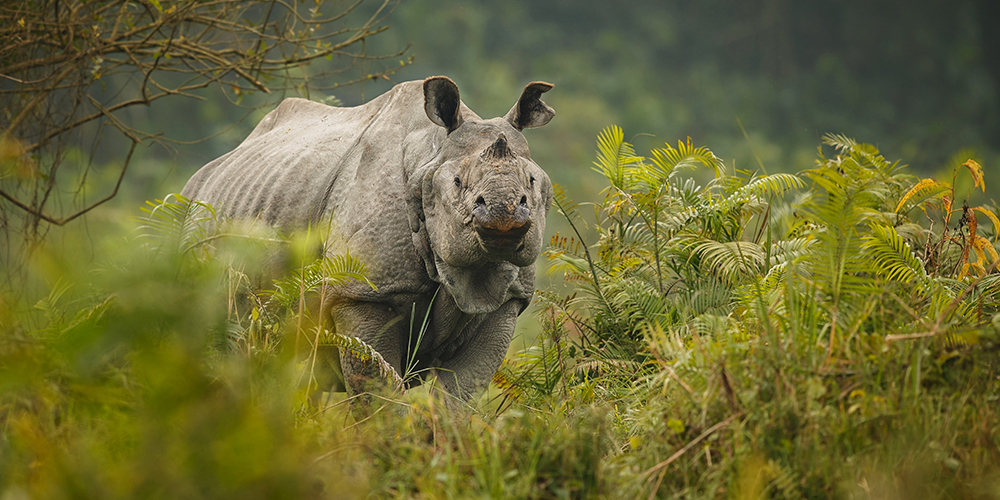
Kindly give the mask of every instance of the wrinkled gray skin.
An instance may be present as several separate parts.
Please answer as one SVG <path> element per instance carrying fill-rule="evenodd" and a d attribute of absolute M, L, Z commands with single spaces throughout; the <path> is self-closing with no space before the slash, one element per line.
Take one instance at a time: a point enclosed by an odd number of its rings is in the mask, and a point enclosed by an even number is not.
<path fill-rule="evenodd" d="M 507 351 L 518 315 L 527 307 L 534 291 L 535 261 L 541 249 L 545 221 L 553 196 L 549 176 L 532 161 L 522 129 L 545 125 L 555 114 L 539 97 L 553 86 L 539 82 L 529 84 L 507 116 L 483 120 L 461 102 L 457 86 L 447 77 L 402 83 L 367 104 L 351 108 L 332 107 L 301 99 L 287 99 L 266 116 L 240 147 L 199 169 L 182 191 L 184 196 L 213 204 L 227 218 L 257 218 L 287 231 L 330 223 L 331 231 L 325 250 L 330 255 L 349 251 L 368 265 L 370 279 L 378 289 L 356 282 L 329 287 L 327 305 L 338 333 L 358 337 L 376 349 L 400 375 L 411 357 L 418 361 L 416 369 L 435 373 L 448 392 L 466 400 L 489 382 Z M 349 392 L 361 393 L 366 378 L 347 359 L 342 370 Z M 418 347 L 416 336 L 429 306 L 429 327 Z"/>

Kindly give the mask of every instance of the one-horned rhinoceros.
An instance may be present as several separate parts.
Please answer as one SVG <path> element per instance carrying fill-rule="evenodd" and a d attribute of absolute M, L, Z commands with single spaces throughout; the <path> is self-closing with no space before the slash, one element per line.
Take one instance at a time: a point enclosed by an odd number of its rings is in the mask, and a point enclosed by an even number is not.
<path fill-rule="evenodd" d="M 553 86 L 539 81 L 529 84 L 506 116 L 484 120 L 461 102 L 456 84 L 446 77 L 435 77 L 401 84 L 364 105 L 350 108 L 332 107 L 301 99 L 287 99 L 266 116 L 238 148 L 204 166 L 191 178 L 181 193 L 189 198 L 213 204 L 227 218 L 257 218 L 286 231 L 330 223 L 331 231 L 324 250 L 329 254 L 349 253 L 366 263 L 377 290 L 359 282 L 329 287 L 326 305 L 338 333 L 359 338 L 375 349 L 399 374 L 414 359 L 416 373 L 437 372 L 438 380 L 450 393 L 466 400 L 491 380 L 511 341 L 517 316 L 527 307 L 534 291 L 535 265 L 553 192 L 549 177 L 531 158 L 522 129 L 545 125 L 556 113 L 539 98 Z M 361 392 L 365 378 L 353 364 L 344 359 L 343 374 L 349 392 Z M 426 316 L 428 322 L 421 339 L 419 332 Z"/>

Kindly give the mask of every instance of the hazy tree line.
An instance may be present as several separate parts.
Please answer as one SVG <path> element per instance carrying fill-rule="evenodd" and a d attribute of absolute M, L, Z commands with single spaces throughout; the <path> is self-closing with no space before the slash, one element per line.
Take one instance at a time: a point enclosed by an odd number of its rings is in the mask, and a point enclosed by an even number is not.
<path fill-rule="evenodd" d="M 938 169 L 956 151 L 970 147 L 987 156 L 995 155 L 1000 127 L 1000 38 L 990 24 L 1000 17 L 995 1 L 965 0 L 955 2 L 826 0 L 813 2 L 778 0 L 639 1 L 613 5 L 593 1 L 511 2 L 433 2 L 420 0 L 404 4 L 395 17 L 396 27 L 384 39 L 410 40 L 418 62 L 404 74 L 448 73 L 463 80 L 493 106 L 495 79 L 511 79 L 511 85 L 541 77 L 558 85 L 549 98 L 567 120 L 556 120 L 543 143 L 558 141 L 576 165 L 586 165 L 593 148 L 592 138 L 605 123 L 620 123 L 628 133 L 655 133 L 668 140 L 690 135 L 746 168 L 757 167 L 738 123 L 739 118 L 768 169 L 795 171 L 809 165 L 819 138 L 826 132 L 844 133 L 880 144 L 887 153 L 903 156 L 924 172 Z M 562 163 L 567 155 L 555 154 L 549 160 Z"/>
<path fill-rule="evenodd" d="M 989 22 L 1000 17 L 995 1 L 959 0 L 954 2 L 829 0 L 806 2 L 775 0 L 637 1 L 619 5 L 593 1 L 505 1 L 409 0 L 397 6 L 380 2 L 340 3 L 319 8 L 310 3 L 219 4 L 230 10 L 198 13 L 223 19 L 244 17 L 242 32 L 215 28 L 214 44 L 229 43 L 242 55 L 226 62 L 179 58 L 178 45 L 160 53 L 151 45 L 132 58 L 83 54 L 112 30 L 120 11 L 159 28 L 152 40 L 157 44 L 186 32 L 172 32 L 189 2 L 148 2 L 65 3 L 23 2 L 4 6 L 3 94 L 8 124 L 34 101 L 24 84 L 57 69 L 73 67 L 74 85 L 87 91 L 49 102 L 59 113 L 35 113 L 36 124 L 14 123 L 20 131 L 56 126 L 57 116 L 78 117 L 80 108 L 104 121 L 100 127 L 89 123 L 88 136 L 58 134 L 51 139 L 53 151 L 78 151 L 85 165 L 118 165 L 90 175 L 86 201 L 46 201 L 47 185 L 62 177 L 43 175 L 42 191 L 10 179 L 18 169 L 5 169 L 4 191 L 4 214 L 14 206 L 13 198 L 55 221 L 64 219 L 97 200 L 114 185 L 134 139 L 143 139 L 122 182 L 127 205 L 180 188 L 187 176 L 204 163 L 236 146 L 271 105 L 283 96 L 300 95 L 334 104 L 353 105 L 373 97 L 400 81 L 447 73 L 460 83 L 465 101 L 485 114 L 502 115 L 519 89 L 530 80 L 547 80 L 557 85 L 547 98 L 559 114 L 550 127 L 531 133 L 535 158 L 570 188 L 595 189 L 598 177 L 576 175 L 590 165 L 595 134 L 609 123 L 621 124 L 627 135 L 656 134 L 655 142 L 692 136 L 744 170 L 797 171 L 810 165 L 820 137 L 827 132 L 843 133 L 880 145 L 888 155 L 906 158 L 918 171 L 931 172 L 947 167 L 952 155 L 979 158 L 988 173 L 995 170 L 1000 119 L 1000 38 Z M 165 102 L 149 102 L 150 76 L 179 64 L 200 64 L 203 90 L 183 87 L 188 76 L 163 74 L 161 82 L 175 91 Z M 45 57 L 68 47 L 81 51 L 70 66 Z M 348 40 L 354 43 L 306 60 L 295 56 Z M 143 105 L 106 113 L 124 94 Z M 308 19 L 322 19 L 328 38 L 309 32 Z M 32 57 L 41 62 L 30 74 L 11 70 Z M 92 30 L 85 15 L 104 15 Z M 276 57 L 289 58 L 277 66 L 260 64 Z M 49 214 L 46 203 L 67 204 Z M 12 148 L 40 146 L 37 139 Z M 284 6 L 296 6 L 297 22 Z M 211 73 L 212 63 L 227 71 Z M 142 133 L 131 137 L 121 127 Z M 362 85 L 337 87 L 355 80 Z M 177 88 L 193 96 L 185 100 Z"/>

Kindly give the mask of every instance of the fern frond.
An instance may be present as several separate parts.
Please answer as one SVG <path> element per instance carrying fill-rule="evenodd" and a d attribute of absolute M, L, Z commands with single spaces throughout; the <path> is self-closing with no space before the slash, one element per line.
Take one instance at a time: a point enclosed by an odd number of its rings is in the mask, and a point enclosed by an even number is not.
<path fill-rule="evenodd" d="M 664 324 L 665 320 L 669 315 L 670 305 L 662 296 L 652 275 L 644 277 L 634 275 L 626 279 L 609 282 L 606 293 L 610 303 L 623 321 L 630 325 L 653 324 Z"/>
<path fill-rule="evenodd" d="M 379 290 L 366 276 L 368 272 L 366 265 L 358 259 L 352 256 L 348 253 L 342 254 L 328 255 L 319 261 L 319 271 L 322 275 L 325 282 L 333 284 L 342 284 L 352 280 L 358 282 L 362 282 L 370 286 L 375 291 Z"/>
<path fill-rule="evenodd" d="M 719 280 L 710 277 L 697 283 L 697 286 L 683 289 L 675 296 L 675 306 L 687 315 L 692 317 L 707 313 L 723 315 L 728 314 L 733 306 L 732 299 L 733 295 L 732 288 L 727 284 Z"/>
<path fill-rule="evenodd" d="M 326 330 L 320 337 L 320 345 L 337 347 L 343 363 L 348 363 L 364 367 L 363 372 L 370 372 L 373 367 L 375 373 L 395 391 L 401 391 L 404 386 L 403 380 L 393 367 L 371 346 L 358 338 L 343 335 Z M 355 370 L 362 372 L 356 366 Z"/>
<path fill-rule="evenodd" d="M 564 348 L 562 344 L 557 345 L 550 341 L 540 346 L 531 346 L 518 352 L 510 359 L 501 363 L 499 380 L 496 376 L 493 381 L 498 381 L 498 386 L 505 388 L 504 393 L 516 399 L 531 397 L 544 397 L 551 394 L 562 379 L 564 374 L 559 362 L 558 350 Z"/>
<path fill-rule="evenodd" d="M 594 163 L 595 169 L 607 178 L 611 186 L 621 191 L 629 191 L 631 187 L 628 176 L 628 169 L 631 165 L 641 162 L 642 158 L 636 156 L 632 145 L 624 140 L 623 130 L 619 127 L 614 125 L 604 129 L 598 136 L 597 143 L 598 150 L 597 159 Z"/>
<path fill-rule="evenodd" d="M 985 263 L 992 264 L 1000 258 L 994 245 L 985 238 L 975 234 L 972 245 L 976 252 L 980 262 Z M 990 259 L 986 258 L 987 253 L 992 258 Z"/>
<path fill-rule="evenodd" d="M 914 254 L 909 244 L 891 227 L 874 224 L 870 227 L 870 234 L 863 237 L 862 247 L 872 259 L 876 273 L 891 281 L 898 281 L 904 283 L 910 283 L 916 280 L 923 286 L 927 285 L 930 279 L 921 260 Z"/>
<path fill-rule="evenodd" d="M 657 222 L 661 230 L 665 234 L 671 234 L 683 228 L 700 216 L 700 212 L 699 207 L 689 207 L 663 215 L 666 217 Z"/>
<path fill-rule="evenodd" d="M 722 177 L 723 165 L 722 160 L 706 147 L 694 147 L 689 136 L 686 142 L 678 141 L 678 148 L 674 148 L 667 142 L 664 148 L 653 149 L 650 161 L 660 170 L 662 178 L 669 178 L 677 168 L 693 168 L 700 164 L 711 169 L 717 178 Z"/>
<path fill-rule="evenodd" d="M 724 334 L 733 324 L 732 318 L 728 315 L 724 315 L 707 313 L 703 313 L 692 319 L 693 330 L 701 336 L 714 336 Z"/>
<path fill-rule="evenodd" d="M 551 277 L 560 273 L 582 277 L 590 277 L 589 265 L 585 258 L 572 256 L 573 255 L 557 251 L 549 251 L 545 253 L 550 262 L 548 273 Z"/>
<path fill-rule="evenodd" d="M 822 139 L 822 143 L 833 147 L 839 151 L 849 153 L 857 146 L 857 142 L 853 139 L 841 134 L 826 133 Z"/>
<path fill-rule="evenodd" d="M 551 252 L 556 252 L 567 253 L 576 256 L 581 256 L 581 243 L 575 238 L 562 237 L 559 233 L 555 233 L 550 239 L 549 250 Z"/>
<path fill-rule="evenodd" d="M 729 282 L 734 282 L 741 278 L 753 276 L 762 269 L 766 256 L 764 250 L 760 245 L 746 241 L 737 241 L 721 242 L 705 238 L 700 238 L 691 242 L 692 254 L 699 256 L 704 265 L 703 270 L 710 272 Z"/>
<path fill-rule="evenodd" d="M 298 304 L 301 293 L 307 294 L 316 292 L 322 284 L 338 285 L 352 280 L 369 285 L 373 290 L 377 290 L 376 286 L 367 279 L 367 267 L 359 260 L 349 254 L 342 255 L 337 254 L 324 257 L 302 267 L 294 269 L 285 277 L 273 281 L 273 289 L 260 291 L 262 295 L 268 296 L 283 307 L 293 308 Z"/>
<path fill-rule="evenodd" d="M 895 213 L 900 213 L 906 202 L 912 199 L 915 200 L 905 212 L 907 212 L 913 208 L 942 195 L 951 189 L 948 185 L 930 178 L 925 178 L 914 184 L 900 200 L 895 209 Z"/>
<path fill-rule="evenodd" d="M 798 176 L 784 173 L 775 174 L 762 176 L 752 180 L 747 184 L 741 187 L 728 197 L 725 203 L 732 204 L 737 201 L 747 201 L 753 198 L 764 198 L 770 195 L 780 195 L 789 190 L 802 188 L 805 184 Z"/>
<path fill-rule="evenodd" d="M 903 239 L 914 242 L 925 241 L 928 235 L 928 230 L 919 224 L 910 222 L 912 223 L 905 223 L 893 226 L 896 231 Z M 882 225 L 888 225 L 892 226 L 893 224 L 882 223 Z"/>
<path fill-rule="evenodd" d="M 884 178 L 892 175 L 892 172 L 900 166 L 899 161 L 891 162 L 884 158 L 876 146 L 868 143 L 859 143 L 852 148 L 852 160 L 864 169 L 879 175 Z"/>
<path fill-rule="evenodd" d="M 511 366 L 511 361 L 504 359 L 497 371 L 494 374 L 491 381 L 502 393 L 516 400 L 520 400 L 523 394 L 513 370 Z"/>
<path fill-rule="evenodd" d="M 785 240 L 781 240 L 775 241 L 772 245 L 771 256 L 779 263 L 785 263 L 793 260 L 805 255 L 816 242 L 816 239 L 805 237 L 795 237 Z"/>
<path fill-rule="evenodd" d="M 193 201 L 179 194 L 174 193 L 154 202 L 146 201 L 147 206 L 140 209 L 148 214 L 147 218 L 142 219 L 139 227 L 140 237 L 170 245 L 178 249 L 194 248 L 198 242 L 207 240 L 217 227 L 219 220 L 214 207 L 207 203 L 199 201 Z"/>
<path fill-rule="evenodd" d="M 565 217 L 572 223 L 582 222 L 582 218 L 578 210 L 579 204 L 575 202 L 566 195 L 562 186 L 553 182 L 553 188 L 554 204 L 561 214 Z"/>
<path fill-rule="evenodd" d="M 614 373 L 622 373 L 633 377 L 642 367 L 642 363 L 631 359 L 616 359 L 594 358 L 589 358 L 575 365 L 574 370 L 578 376 L 590 378 L 605 376 Z"/>

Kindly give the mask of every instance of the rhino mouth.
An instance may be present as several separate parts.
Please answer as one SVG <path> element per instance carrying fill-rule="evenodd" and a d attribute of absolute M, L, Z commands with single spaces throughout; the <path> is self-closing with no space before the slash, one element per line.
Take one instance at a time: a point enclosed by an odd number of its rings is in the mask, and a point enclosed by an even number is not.
<path fill-rule="evenodd" d="M 502 229 L 490 228 L 476 221 L 473 224 L 475 229 L 484 249 L 490 252 L 515 252 L 521 250 L 524 246 L 523 239 L 531 227 L 531 221 L 527 220 L 520 226 Z"/>

